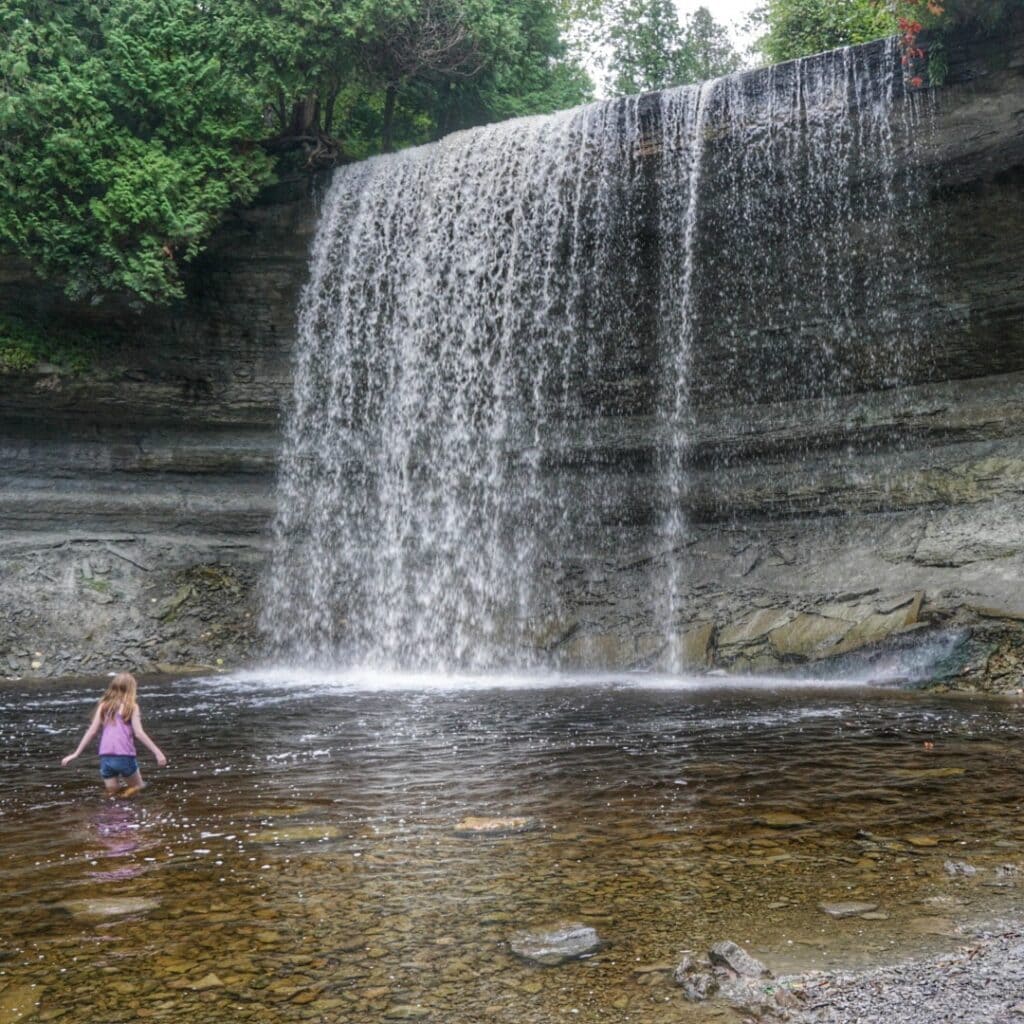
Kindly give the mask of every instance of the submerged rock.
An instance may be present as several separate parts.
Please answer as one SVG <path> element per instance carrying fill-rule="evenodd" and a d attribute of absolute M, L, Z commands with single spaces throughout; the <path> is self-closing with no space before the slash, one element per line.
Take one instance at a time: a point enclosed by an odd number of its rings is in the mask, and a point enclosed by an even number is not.
<path fill-rule="evenodd" d="M 836 902 L 825 902 L 818 904 L 818 908 L 824 913 L 831 917 L 839 919 L 859 916 L 863 914 L 873 912 L 878 909 L 878 904 L 856 901 L 838 901 Z"/>
<path fill-rule="evenodd" d="M 958 777 L 964 775 L 966 771 L 965 767 L 947 766 L 938 768 L 918 769 L 896 769 L 892 771 L 893 776 L 903 779 L 933 779 Z"/>
<path fill-rule="evenodd" d="M 27 1019 L 34 1015 L 44 991 L 40 986 L 14 983 L 0 991 L 0 1024 L 9 1024 Z"/>
<path fill-rule="evenodd" d="M 251 842 L 265 844 L 331 840 L 339 837 L 342 833 L 337 827 L 328 825 L 296 825 L 277 828 L 271 828 L 259 831 L 248 837 Z"/>
<path fill-rule="evenodd" d="M 533 931 L 522 931 L 515 934 L 509 939 L 509 947 L 514 954 L 525 960 L 546 966 L 556 966 L 569 961 L 586 957 L 599 951 L 605 944 L 594 928 L 577 922 L 563 922 Z"/>
<path fill-rule="evenodd" d="M 191 983 L 189 986 L 191 990 L 200 992 L 209 990 L 215 988 L 223 987 L 224 983 L 217 974 L 211 972 Z"/>
<path fill-rule="evenodd" d="M 519 834 L 530 831 L 538 827 L 536 820 L 528 817 L 484 817 L 470 816 L 463 819 L 455 825 L 454 832 L 455 836 L 466 837 L 487 836 L 496 837 Z"/>
<path fill-rule="evenodd" d="M 938 846 L 940 842 L 938 838 L 932 836 L 922 835 L 905 836 L 905 841 L 910 845 L 917 848 L 929 848 Z"/>
<path fill-rule="evenodd" d="M 428 1008 L 420 1006 L 404 1005 L 397 1005 L 391 1007 L 384 1012 L 383 1016 L 385 1020 L 395 1020 L 399 1021 L 410 1020 L 419 1020 L 430 1016 L 432 1011 Z"/>
<path fill-rule="evenodd" d="M 160 900 L 137 897 L 99 897 L 64 901 L 57 905 L 76 919 L 93 921 L 122 916 L 144 913 L 160 906 Z"/>
<path fill-rule="evenodd" d="M 795 813 L 784 812 L 768 812 L 759 816 L 756 820 L 757 824 L 770 828 L 782 830 L 801 827 L 810 824 L 809 820 Z"/>

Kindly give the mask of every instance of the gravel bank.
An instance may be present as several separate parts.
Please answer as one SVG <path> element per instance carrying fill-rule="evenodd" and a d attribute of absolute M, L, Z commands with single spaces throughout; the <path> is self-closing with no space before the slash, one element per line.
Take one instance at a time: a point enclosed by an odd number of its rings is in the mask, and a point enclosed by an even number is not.
<path fill-rule="evenodd" d="M 859 973 L 837 972 L 803 977 L 806 1008 L 791 1018 L 800 1024 L 993 1024 L 1022 1024 L 1024 1020 L 1024 928 L 1019 924 L 977 934 L 969 943 L 948 954 Z"/>

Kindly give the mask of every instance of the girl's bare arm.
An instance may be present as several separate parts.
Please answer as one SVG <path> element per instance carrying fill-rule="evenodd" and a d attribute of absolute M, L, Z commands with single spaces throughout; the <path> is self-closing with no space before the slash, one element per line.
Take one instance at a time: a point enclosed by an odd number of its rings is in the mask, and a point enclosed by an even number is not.
<path fill-rule="evenodd" d="M 167 765 L 167 759 L 160 749 L 144 730 L 142 725 L 140 708 L 136 706 L 132 714 L 131 723 L 135 737 L 147 747 L 153 754 L 157 762 L 158 766 L 163 767 Z"/>
<path fill-rule="evenodd" d="M 100 709 L 98 705 L 91 722 L 74 752 L 64 757 L 61 762 L 62 766 L 65 766 L 78 757 L 88 745 L 99 730 L 101 724 L 100 719 Z"/>

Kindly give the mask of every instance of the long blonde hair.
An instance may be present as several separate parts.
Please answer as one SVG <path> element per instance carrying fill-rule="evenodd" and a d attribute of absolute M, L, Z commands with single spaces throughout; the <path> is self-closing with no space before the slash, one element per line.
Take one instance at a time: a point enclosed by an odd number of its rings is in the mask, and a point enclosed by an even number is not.
<path fill-rule="evenodd" d="M 116 714 L 120 714 L 125 721 L 129 721 L 136 707 L 137 679 L 130 673 L 122 672 L 113 677 L 99 705 L 100 720 L 105 723 L 113 719 Z"/>

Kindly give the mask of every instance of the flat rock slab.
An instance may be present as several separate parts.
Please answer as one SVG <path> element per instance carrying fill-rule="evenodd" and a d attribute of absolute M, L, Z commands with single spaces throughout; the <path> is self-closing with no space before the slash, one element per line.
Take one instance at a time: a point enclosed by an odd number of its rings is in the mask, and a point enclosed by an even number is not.
<path fill-rule="evenodd" d="M 159 907 L 160 900 L 137 897 L 109 897 L 62 901 L 58 906 L 76 919 L 98 921 L 123 916 L 145 913 Z"/>
<path fill-rule="evenodd" d="M 471 816 L 463 819 L 454 826 L 454 835 L 461 837 L 499 837 L 520 834 L 534 830 L 538 827 L 536 820 L 528 817 L 483 817 Z"/>
<path fill-rule="evenodd" d="M 802 827 L 810 824 L 809 820 L 797 814 L 790 812 L 768 812 L 759 816 L 755 821 L 759 825 L 774 829 L 782 830 Z"/>
<path fill-rule="evenodd" d="M 252 842 L 263 844 L 300 842 L 329 840 L 339 838 L 341 834 L 340 830 L 336 827 L 328 825 L 297 825 L 266 829 L 255 833 L 247 838 Z"/>
<path fill-rule="evenodd" d="M 905 836 L 905 841 L 912 846 L 919 848 L 925 848 L 936 847 L 941 843 L 937 837 L 922 835 Z"/>
<path fill-rule="evenodd" d="M 879 906 L 875 903 L 852 901 L 838 901 L 840 902 L 820 903 L 817 907 L 824 913 L 833 918 L 842 918 L 855 917 L 876 911 Z"/>
<path fill-rule="evenodd" d="M 304 815 L 313 816 L 322 809 L 317 804 L 292 804 L 290 805 L 275 805 L 257 808 L 245 814 L 245 818 L 252 819 L 271 820 L 281 818 L 291 818 Z"/>
<path fill-rule="evenodd" d="M 384 1012 L 383 1016 L 385 1020 L 395 1020 L 399 1021 L 410 1020 L 420 1020 L 430 1016 L 432 1011 L 428 1008 L 420 1006 L 404 1005 L 397 1005 L 391 1007 Z"/>
<path fill-rule="evenodd" d="M 712 965 L 726 967 L 741 977 L 752 978 L 770 977 L 770 972 L 764 964 L 749 954 L 734 942 L 726 940 L 718 942 L 711 946 L 708 952 L 708 958 Z"/>
<path fill-rule="evenodd" d="M 603 947 L 604 943 L 594 928 L 575 922 L 563 922 L 532 931 L 522 931 L 513 935 L 509 941 L 510 950 L 522 959 L 546 966 L 555 966 L 591 955 Z"/>
<path fill-rule="evenodd" d="M 952 919 L 941 917 L 917 917 L 910 919 L 907 923 L 907 928 L 912 934 L 954 938 L 960 937 L 960 933 Z"/>

